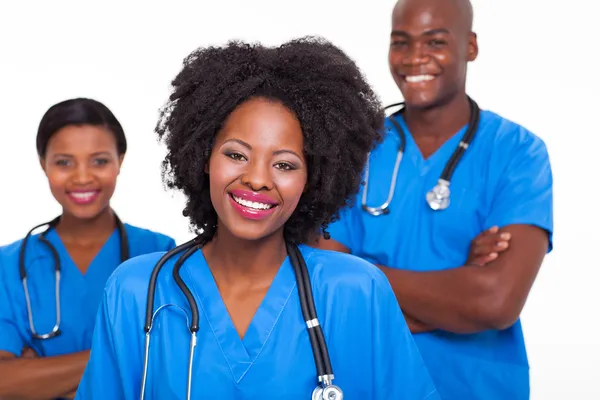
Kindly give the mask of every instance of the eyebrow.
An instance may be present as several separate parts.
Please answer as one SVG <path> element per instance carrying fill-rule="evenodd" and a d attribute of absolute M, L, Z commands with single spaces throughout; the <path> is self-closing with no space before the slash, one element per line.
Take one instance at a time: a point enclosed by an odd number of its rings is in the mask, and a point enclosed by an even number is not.
<path fill-rule="evenodd" d="M 75 157 L 71 154 L 61 153 L 57 153 L 52 156 L 55 158 L 61 157 L 66 158 L 71 158 Z M 102 151 L 100 152 L 96 152 L 90 155 L 93 157 L 96 157 L 102 155 L 110 156 L 110 152 L 106 151 Z"/>
<path fill-rule="evenodd" d="M 444 28 L 438 28 L 434 29 L 428 30 L 421 34 L 421 36 L 432 36 L 438 34 L 448 34 L 450 33 L 448 29 Z M 398 36 L 409 37 L 412 35 L 409 35 L 406 31 L 398 30 L 392 30 L 391 35 L 392 36 Z"/>
<path fill-rule="evenodd" d="M 102 151 L 100 152 L 96 152 L 91 155 L 94 156 L 100 156 L 102 155 L 109 156 L 112 154 L 108 151 Z"/>
<path fill-rule="evenodd" d="M 251 151 L 252 150 L 252 146 L 246 142 L 242 140 L 234 138 L 225 141 L 224 144 L 230 142 L 235 142 L 241 145 Z M 297 153 L 291 150 L 287 149 L 282 149 L 273 152 L 273 155 L 278 155 L 286 153 L 291 154 L 299 158 L 299 159 L 303 159 Z"/>

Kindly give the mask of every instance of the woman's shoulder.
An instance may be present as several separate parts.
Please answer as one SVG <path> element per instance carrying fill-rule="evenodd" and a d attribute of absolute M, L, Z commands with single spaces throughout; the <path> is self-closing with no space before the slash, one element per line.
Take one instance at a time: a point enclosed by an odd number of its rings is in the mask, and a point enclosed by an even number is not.
<path fill-rule="evenodd" d="M 0 272 L 0 274 L 3 274 L 5 279 L 15 278 L 20 280 L 19 275 L 19 262 L 20 254 L 24 241 L 24 237 L 11 243 L 0 246 L 0 269 L 4 270 Z M 39 234 L 30 236 L 33 238 L 39 236 Z"/>
<path fill-rule="evenodd" d="M 106 291 L 120 296 L 125 294 L 137 296 L 140 295 L 140 298 L 145 298 L 152 273 L 155 267 L 163 256 L 168 252 L 160 251 L 135 256 L 125 261 L 116 268 L 107 281 L 106 286 Z M 163 270 L 167 270 L 166 265 Z M 165 271 L 160 272 L 167 273 Z"/>
<path fill-rule="evenodd" d="M 21 239 L 14 241 L 10 243 L 6 244 L 0 246 L 0 257 L 9 258 L 14 258 L 18 257 L 24 238 L 21 238 Z M 39 235 L 34 235 L 37 236 Z"/>
<path fill-rule="evenodd" d="M 146 228 L 139 227 L 128 223 L 124 224 L 130 244 L 134 251 L 137 249 L 137 253 L 141 254 L 149 252 L 169 250 L 175 247 L 175 240 L 171 237 L 165 234 Z"/>
<path fill-rule="evenodd" d="M 356 256 L 349 254 L 335 251 L 325 250 L 302 246 L 301 250 L 304 256 L 312 278 L 319 283 L 344 288 L 352 289 L 361 288 L 369 291 L 373 289 L 382 289 L 392 291 L 386 276 L 380 269 L 368 261 Z"/>

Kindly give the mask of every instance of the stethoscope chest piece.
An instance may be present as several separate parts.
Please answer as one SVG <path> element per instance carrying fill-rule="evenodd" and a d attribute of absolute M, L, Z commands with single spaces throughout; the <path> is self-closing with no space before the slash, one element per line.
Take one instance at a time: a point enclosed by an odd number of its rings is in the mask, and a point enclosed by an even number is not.
<path fill-rule="evenodd" d="M 435 211 L 443 210 L 449 207 L 450 203 L 450 182 L 454 172 L 460 161 L 464 153 L 470 145 L 475 135 L 478 128 L 480 115 L 480 110 L 478 106 L 472 99 L 468 98 L 471 110 L 471 114 L 468 127 L 455 150 L 446 164 L 436 186 L 426 194 L 426 200 L 432 210 Z M 395 127 L 400 137 L 400 142 L 390 188 L 386 202 L 382 205 L 378 207 L 371 207 L 367 206 L 367 193 L 369 177 L 369 158 L 367 158 L 362 199 L 362 209 L 373 216 L 381 216 L 389 213 L 389 206 L 394 195 L 395 185 L 399 167 L 406 144 L 406 135 L 400 124 L 395 120 L 394 115 L 390 115 L 389 120 Z M 401 105 L 404 103 L 397 103 L 385 108 Z M 397 114 L 403 111 L 402 109 L 395 114 Z"/>
<path fill-rule="evenodd" d="M 314 389 L 312 396 L 312 400 L 343 400 L 343 393 L 339 387 L 335 385 L 330 385 L 325 387 L 319 386 Z"/>
<path fill-rule="evenodd" d="M 426 196 L 427 202 L 432 210 L 436 211 L 441 210 L 448 208 L 450 201 L 450 193 L 449 182 L 445 180 L 440 179 L 433 189 L 428 192 Z"/>

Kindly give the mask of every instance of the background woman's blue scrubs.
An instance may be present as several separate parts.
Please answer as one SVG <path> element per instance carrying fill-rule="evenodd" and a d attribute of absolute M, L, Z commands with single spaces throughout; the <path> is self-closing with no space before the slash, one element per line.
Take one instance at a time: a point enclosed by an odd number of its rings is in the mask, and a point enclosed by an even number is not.
<path fill-rule="evenodd" d="M 341 220 L 329 227 L 331 237 L 349 248 L 353 254 L 380 265 L 416 271 L 442 270 L 463 265 L 467 259 L 471 240 L 487 228 L 512 224 L 529 224 L 548 230 L 552 249 L 553 214 L 552 174 L 546 147 L 542 140 L 524 128 L 489 111 L 482 111 L 479 129 L 474 140 L 464 155 L 451 180 L 451 202 L 448 210 L 432 211 L 425 200 L 426 193 L 433 188 L 466 129 L 459 131 L 428 159 L 423 158 L 402 118 L 397 118 L 407 134 L 406 150 L 399 171 L 395 194 L 387 215 L 373 217 L 361 209 L 362 190 L 357 199 L 356 205 L 344 213 Z M 529 398 L 529 378 L 528 363 L 520 321 L 504 331 L 490 331 L 469 335 L 459 335 L 441 331 L 416 334 L 415 339 L 442 398 L 452 400 L 456 399 L 517 400 Z M 385 141 L 372 153 L 370 165 L 367 206 L 380 206 L 387 198 L 400 138 L 392 124 L 387 120 Z"/>
<path fill-rule="evenodd" d="M 20 357 L 23 347 L 31 347 L 39 356 L 56 356 L 89 350 L 97 311 L 106 281 L 111 274 L 120 263 L 120 243 L 118 229 L 112 234 L 91 263 L 86 273 L 82 274 L 72 260 L 55 230 L 51 229 L 46 236 L 58 252 L 61 264 L 60 300 L 61 304 L 60 327 L 62 334 L 57 337 L 46 340 L 32 340 L 23 286 L 19 274 L 19 256 L 22 240 L 0 248 L 0 351 L 6 351 Z M 49 248 L 37 239 L 38 235 L 33 235 L 27 244 L 26 261 L 27 280 L 31 301 L 35 327 L 38 334 L 51 332 L 56 321 L 55 298 L 55 273 L 53 259 Z M 173 239 L 165 235 L 125 224 L 131 257 L 153 252 L 169 250 L 176 246 Z"/>

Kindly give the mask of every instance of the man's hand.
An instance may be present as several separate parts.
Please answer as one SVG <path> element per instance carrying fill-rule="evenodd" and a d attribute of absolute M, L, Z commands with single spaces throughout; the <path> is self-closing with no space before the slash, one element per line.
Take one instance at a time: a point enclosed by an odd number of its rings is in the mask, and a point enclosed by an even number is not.
<path fill-rule="evenodd" d="M 466 264 L 469 265 L 483 266 L 496 259 L 501 252 L 506 251 L 509 247 L 511 236 L 509 232 L 499 233 L 499 227 L 495 226 L 481 233 L 477 237 L 472 240 L 470 250 Z"/>
<path fill-rule="evenodd" d="M 24 347 L 21 354 L 21 358 L 28 359 L 39 358 L 39 356 L 33 349 L 29 347 Z"/>
<path fill-rule="evenodd" d="M 508 249 L 511 236 L 509 233 L 499 233 L 499 227 L 495 226 L 482 232 L 472 240 L 470 250 L 466 264 L 484 267 L 483 266 L 497 258 L 500 253 Z M 413 334 L 432 331 L 436 329 L 435 328 L 405 313 L 404 315 L 409 328 Z"/>

